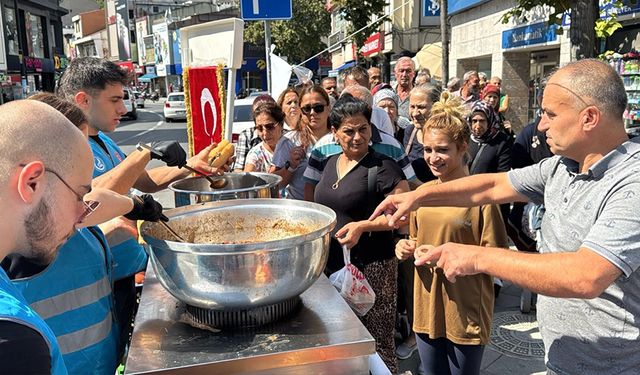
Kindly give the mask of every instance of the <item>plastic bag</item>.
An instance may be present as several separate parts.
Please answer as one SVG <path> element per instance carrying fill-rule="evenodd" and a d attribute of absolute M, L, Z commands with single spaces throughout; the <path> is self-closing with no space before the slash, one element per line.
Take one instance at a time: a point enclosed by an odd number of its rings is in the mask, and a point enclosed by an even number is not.
<path fill-rule="evenodd" d="M 355 313 L 360 316 L 364 316 L 373 306 L 375 301 L 375 294 L 373 290 L 362 272 L 350 262 L 349 248 L 343 245 L 343 254 L 345 263 L 345 267 L 336 272 L 331 274 L 329 278 L 331 282 Z"/>

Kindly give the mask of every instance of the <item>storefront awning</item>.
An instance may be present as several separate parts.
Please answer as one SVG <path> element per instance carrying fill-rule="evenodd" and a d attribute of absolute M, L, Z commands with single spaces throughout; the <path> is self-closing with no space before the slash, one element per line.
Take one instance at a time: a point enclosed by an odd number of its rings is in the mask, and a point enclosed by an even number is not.
<path fill-rule="evenodd" d="M 138 81 L 143 82 L 151 82 L 151 80 L 156 78 L 159 77 L 155 74 L 151 73 L 148 73 L 143 75 L 138 78 Z"/>
<path fill-rule="evenodd" d="M 354 60 L 347 62 L 342 65 L 339 67 L 335 69 L 335 70 L 339 72 L 340 71 L 344 69 L 346 69 L 356 65 L 356 61 Z"/>

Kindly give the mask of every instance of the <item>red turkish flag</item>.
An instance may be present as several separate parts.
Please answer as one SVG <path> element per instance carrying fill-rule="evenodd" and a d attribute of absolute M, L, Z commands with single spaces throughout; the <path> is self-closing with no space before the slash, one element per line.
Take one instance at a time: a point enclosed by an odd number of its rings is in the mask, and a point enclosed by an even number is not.
<path fill-rule="evenodd" d="M 221 141 L 223 134 L 224 127 L 223 118 L 223 111 L 217 68 L 215 67 L 193 67 L 188 69 L 189 104 L 191 116 L 189 125 L 190 131 L 190 137 L 191 149 L 194 155 L 212 143 L 217 143 Z"/>

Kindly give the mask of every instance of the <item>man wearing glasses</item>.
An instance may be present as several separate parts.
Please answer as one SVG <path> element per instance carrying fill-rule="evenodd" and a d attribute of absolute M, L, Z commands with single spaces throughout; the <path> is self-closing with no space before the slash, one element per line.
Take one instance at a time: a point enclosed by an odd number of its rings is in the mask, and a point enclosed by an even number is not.
<path fill-rule="evenodd" d="M 415 65 L 412 59 L 407 56 L 405 56 L 398 59 L 394 68 L 394 73 L 396 81 L 396 85 L 395 90 L 399 97 L 398 114 L 406 118 L 410 118 L 409 107 L 409 96 L 411 89 L 412 91 L 415 75 Z"/>
<path fill-rule="evenodd" d="M 3 120 L 0 130 L 0 209 L 4 214 L 0 224 L 0 233 L 3 239 L 0 246 L 0 260 L 10 254 L 18 254 L 47 264 L 56 256 L 58 248 L 72 236 L 76 227 L 95 207 L 97 203 L 85 203 L 82 197 L 90 191 L 92 174 L 91 151 L 82 133 L 61 114 L 46 104 L 34 101 L 17 101 L 0 106 L 0 116 Z M 0 361 L 3 373 L 44 373 L 67 374 L 55 336 L 51 330 L 37 314 L 31 309 L 18 289 L 12 285 L 4 270 L 0 269 Z"/>
<path fill-rule="evenodd" d="M 185 152 L 177 141 L 158 142 L 153 144 L 153 152 L 141 147 L 127 156 L 106 133 L 114 132 L 120 121 L 120 117 L 127 112 L 124 103 L 124 87 L 128 84 L 129 78 L 128 74 L 115 64 L 107 60 L 90 57 L 74 59 L 68 67 L 59 81 L 58 94 L 80 107 L 88 118 L 89 143 L 93 152 L 93 188 L 105 188 L 121 194 L 128 194 L 132 188 L 149 193 L 164 189 L 171 182 L 187 177 L 190 173 L 185 169 L 179 168 L 186 164 L 205 172 L 222 173 L 222 169 L 212 169 L 206 161 L 211 147 L 206 148 L 197 155 L 187 160 Z M 108 267 L 113 284 L 113 295 L 100 285 L 95 285 L 99 290 L 99 294 L 105 298 L 114 298 L 116 320 L 120 331 L 119 337 L 121 341 L 116 345 L 103 344 L 99 358 L 92 358 L 85 366 L 93 368 L 115 366 L 111 358 L 120 357 L 128 338 L 136 302 L 134 275 L 146 267 L 147 255 L 133 236 L 129 236 L 124 242 L 107 244 L 95 244 L 108 249 L 113 258 L 108 261 L 114 267 Z M 106 319 L 102 321 L 86 323 L 78 330 L 73 332 L 87 332 L 92 328 L 100 327 L 101 332 L 107 332 L 110 324 Z M 168 166 L 145 170 L 147 165 L 151 159 L 159 159 L 165 162 Z M 74 363 L 84 363 L 88 361 L 77 348 L 70 345 L 68 351 L 82 360 Z M 85 334 L 82 342 L 89 343 L 92 336 Z M 100 342 L 102 336 L 97 335 L 93 341 Z M 125 220 L 117 217 L 111 224 Z M 129 226 L 135 229 L 135 223 L 130 222 Z M 74 307 L 69 305 L 69 312 Z"/>
<path fill-rule="evenodd" d="M 392 226 L 420 206 L 475 206 L 492 203 L 525 202 L 544 203 L 546 212 L 542 222 L 539 254 L 449 243 L 435 248 L 425 244 L 415 250 L 416 265 L 438 266 L 451 282 L 462 276 L 484 273 L 511 281 L 538 294 L 537 316 L 546 351 L 546 364 L 549 374 L 636 374 L 640 368 L 640 236 L 640 138 L 629 139 L 625 131 L 622 116 L 627 104 L 625 88 L 618 74 L 607 64 L 599 60 L 588 59 L 570 63 L 551 75 L 544 92 L 539 130 L 545 132 L 553 156 L 531 166 L 504 173 L 476 175 L 388 198 L 379 205 L 374 215 L 386 214 Z"/>

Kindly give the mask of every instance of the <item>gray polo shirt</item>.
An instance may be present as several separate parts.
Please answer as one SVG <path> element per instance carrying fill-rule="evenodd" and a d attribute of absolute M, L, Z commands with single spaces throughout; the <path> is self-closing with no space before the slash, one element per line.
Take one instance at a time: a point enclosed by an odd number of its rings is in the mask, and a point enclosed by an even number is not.
<path fill-rule="evenodd" d="M 537 306 L 540 329 L 546 349 L 547 368 L 559 374 L 638 374 L 640 370 L 640 244 L 640 136 L 622 144 L 591 167 L 587 173 L 580 173 L 576 162 L 560 156 L 548 158 L 535 165 L 509 172 L 509 179 L 515 190 L 536 202 L 545 204 L 546 212 L 542 222 L 540 248 L 542 253 L 576 252 L 580 247 L 586 247 L 605 258 L 621 270 L 623 274 L 598 297 L 593 299 L 539 297 Z"/>

